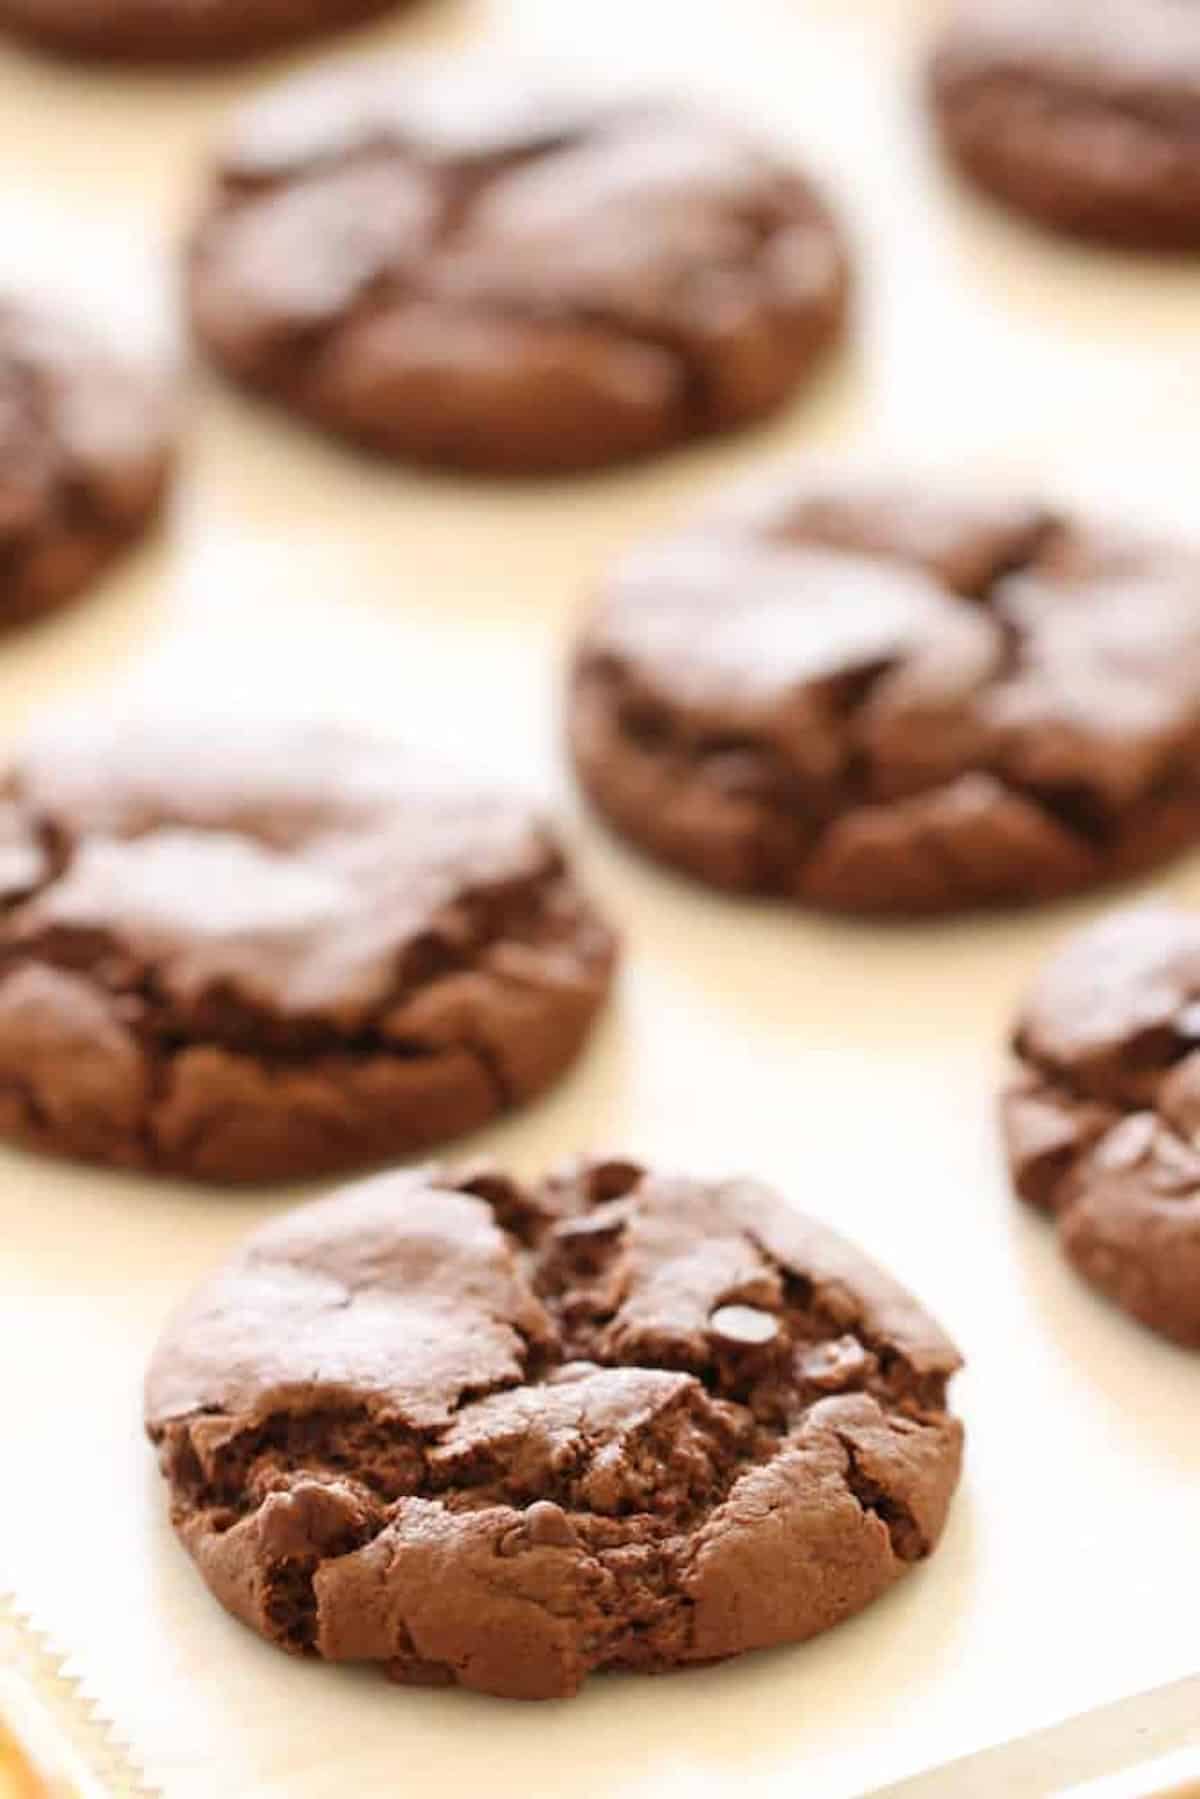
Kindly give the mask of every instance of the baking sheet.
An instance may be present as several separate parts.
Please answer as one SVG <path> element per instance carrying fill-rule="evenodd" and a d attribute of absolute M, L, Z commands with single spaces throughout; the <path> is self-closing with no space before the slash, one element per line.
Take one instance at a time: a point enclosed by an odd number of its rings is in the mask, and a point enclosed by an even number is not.
<path fill-rule="evenodd" d="M 3 1389 L 0 1574 L 59 1641 L 172 1799 L 311 1799 L 427 1787 L 441 1795 L 573 1793 L 576 1799 L 775 1794 L 802 1777 L 806 1793 L 838 1799 L 1194 1671 L 1200 1583 L 1196 1538 L 1198 1363 L 1107 1310 L 1065 1271 L 1042 1224 L 1010 1203 L 994 1136 L 992 1101 L 1008 1012 L 1044 953 L 1093 906 L 945 929 L 860 929 L 723 901 L 660 875 L 617 848 L 575 808 L 559 751 L 557 669 L 567 622 L 608 554 L 759 463 L 802 451 L 927 463 L 1113 500 L 1139 514 L 1194 529 L 1200 268 L 1123 261 L 1049 245 L 962 197 L 936 168 L 915 105 L 914 64 L 937 9 L 918 0 L 511 0 L 427 0 L 364 45 L 494 39 L 627 79 L 658 78 L 712 92 L 793 142 L 826 177 L 857 238 L 861 279 L 855 345 L 808 398 L 766 431 L 641 469 L 566 484 L 495 487 L 368 467 L 200 381 L 170 537 L 76 610 L 0 647 L 0 729 L 8 732 L 48 703 L 119 682 L 193 694 L 228 710 L 285 703 L 363 718 L 470 759 L 561 806 L 585 871 L 628 934 L 623 992 L 584 1065 L 548 1102 L 472 1143 L 530 1172 L 577 1146 L 610 1145 L 704 1172 L 754 1171 L 854 1236 L 917 1290 L 961 1341 L 971 1363 L 956 1392 L 970 1431 L 966 1479 L 939 1556 L 868 1613 L 813 1645 L 660 1681 L 597 1679 L 578 1702 L 529 1708 L 467 1695 L 395 1690 L 373 1673 L 290 1663 L 219 1613 L 171 1538 L 139 1419 L 139 1373 L 164 1313 L 203 1270 L 290 1196 L 232 1196 L 0 1156 L 0 1379 Z M 70 294 L 151 344 L 170 348 L 171 245 L 188 210 L 200 150 L 228 104 L 262 78 L 89 77 L 0 52 L 0 270 Z M 1200 858 L 1157 884 L 1200 899 Z"/>

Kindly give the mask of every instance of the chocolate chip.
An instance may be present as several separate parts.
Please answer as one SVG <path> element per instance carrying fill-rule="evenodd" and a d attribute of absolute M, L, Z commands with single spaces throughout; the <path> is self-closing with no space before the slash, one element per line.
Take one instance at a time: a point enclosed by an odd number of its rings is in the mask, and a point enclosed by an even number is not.
<path fill-rule="evenodd" d="M 1176 1194 L 1195 1191 L 1200 1185 L 1200 1154 L 1192 1147 L 1165 1129 L 1157 1134 L 1154 1146 L 1154 1164 L 1151 1171 L 1151 1182 L 1156 1191 Z"/>
<path fill-rule="evenodd" d="M 587 1184 L 590 1197 L 596 1202 L 617 1200 L 627 1194 L 644 1178 L 644 1170 L 638 1165 L 631 1162 L 619 1160 L 609 1160 L 597 1164 L 590 1168 L 587 1175 Z"/>
<path fill-rule="evenodd" d="M 1130 1169 L 1138 1165 L 1149 1152 L 1155 1136 L 1156 1122 L 1153 1113 L 1140 1113 L 1126 1119 L 1104 1137 L 1095 1151 L 1095 1160 L 1100 1167 L 1116 1171 Z"/>
<path fill-rule="evenodd" d="M 572 1547 L 577 1540 L 575 1531 L 565 1513 L 558 1504 L 548 1501 L 536 1501 L 525 1512 L 525 1527 L 530 1542 L 542 1547 Z"/>
<path fill-rule="evenodd" d="M 771 1314 L 746 1305 L 734 1304 L 720 1307 L 709 1319 L 710 1330 L 720 1341 L 738 1346 L 758 1346 L 767 1344 L 775 1338 L 779 1329 L 779 1320 Z"/>
<path fill-rule="evenodd" d="M 617 1236 L 624 1227 L 628 1216 L 627 1209 L 617 1200 L 592 1211 L 563 1220 L 554 1227 L 555 1238 L 569 1244 L 601 1241 Z"/>
<path fill-rule="evenodd" d="M 840 1391 L 867 1378 L 878 1367 L 878 1361 L 855 1337 L 847 1335 L 832 1342 L 814 1345 L 806 1349 L 796 1358 L 797 1373 L 809 1384 L 825 1392 Z"/>
<path fill-rule="evenodd" d="M 517 1183 L 487 1163 L 472 1164 L 458 1172 L 454 1182 L 458 1190 L 471 1194 L 482 1199 L 498 1211 L 510 1207 L 521 1192 Z"/>

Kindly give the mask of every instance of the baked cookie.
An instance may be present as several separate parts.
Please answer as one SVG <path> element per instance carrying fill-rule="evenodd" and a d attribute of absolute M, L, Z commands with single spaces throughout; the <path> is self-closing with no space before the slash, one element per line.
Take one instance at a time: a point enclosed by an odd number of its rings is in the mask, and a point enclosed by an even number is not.
<path fill-rule="evenodd" d="M 164 497 L 170 458 L 169 406 L 163 385 L 146 370 L 114 354 L 78 326 L 23 302 L 0 299 L 0 626 L 29 618 L 72 598 L 148 528 Z"/>
<path fill-rule="evenodd" d="M 620 830 L 657 856 L 715 885 L 857 912 L 916 914 L 1043 900 L 1141 869 L 1200 839 L 1200 554 L 1124 537 L 1035 506 L 912 487 L 822 488 L 795 483 L 636 551 L 614 571 L 574 653 L 569 725 L 575 764 L 589 795 Z"/>
<path fill-rule="evenodd" d="M 684 105 L 569 96 L 489 63 L 393 62 L 298 82 L 251 110 L 226 147 L 190 252 L 190 304 L 199 340 L 228 374 L 324 427 L 385 455 L 501 473 L 558 472 L 618 462 L 752 421 L 785 403 L 842 327 L 847 285 L 846 259 L 827 207 L 801 175 L 724 120 Z"/>
<path fill-rule="evenodd" d="M 283 1648 L 336 1660 L 379 1661 L 398 1682 L 452 1683 L 528 1700 L 572 1695 L 593 1670 L 659 1671 L 814 1636 L 865 1606 L 936 1546 L 960 1471 L 962 1428 L 946 1409 L 946 1384 L 960 1359 L 922 1308 L 856 1250 L 758 1184 L 656 1176 L 627 1161 L 595 1161 L 525 1189 L 497 1173 L 427 1169 L 383 1176 L 273 1222 L 193 1297 L 167 1328 L 148 1373 L 145 1420 L 170 1488 L 174 1525 L 216 1596 L 237 1617 Z"/>
<path fill-rule="evenodd" d="M 396 8 L 399 0 L 249 0 L 248 5 L 234 0 L 106 0 L 99 6 L 92 0 L 0 0 L 0 31 L 7 31 L 55 54 L 75 58 L 157 64 L 221 61 L 263 52 L 343 29 Z"/>
<path fill-rule="evenodd" d="M 961 0 L 932 61 L 931 104 L 950 158 L 978 185 L 1008 205 L 1053 229 L 1119 245 L 1163 250 L 1200 248 L 1200 12 L 1185 0 Z"/>
<path fill-rule="evenodd" d="M 579 1050 L 611 983 L 614 940 L 576 887 L 553 835 L 520 803 L 477 791 L 387 742 L 317 726 L 117 718 L 61 726 L 32 741 L 8 775 L 0 820 L 0 1132 L 39 1149 L 91 1160 L 230 1182 L 306 1176 L 395 1157 L 475 1128 L 553 1082 Z"/>
<path fill-rule="evenodd" d="M 1015 1184 L 1023 1199 L 1055 1216 L 1062 1248 L 1085 1278 L 1146 1325 L 1190 1347 L 1200 1348 L 1200 916 L 1164 906 L 1146 906 L 1113 914 L 1077 937 L 1043 974 L 1019 1016 L 1013 1041 L 1022 1072 L 1002 1101 L 1004 1122 Z"/>

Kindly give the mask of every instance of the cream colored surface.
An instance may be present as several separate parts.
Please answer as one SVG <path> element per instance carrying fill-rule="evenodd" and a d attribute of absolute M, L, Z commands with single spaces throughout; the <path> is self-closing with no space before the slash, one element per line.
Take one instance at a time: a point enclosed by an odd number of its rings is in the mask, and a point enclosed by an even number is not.
<path fill-rule="evenodd" d="M 390 1687 L 376 1675 L 290 1663 L 220 1615 L 170 1537 L 153 1462 L 139 1435 L 139 1372 L 164 1312 L 237 1238 L 287 1197 L 235 1198 L 2 1156 L 0 1165 L 0 1349 L 4 1419 L 0 1570 L 74 1656 L 172 1799 L 432 1793 L 675 1799 L 797 1791 L 837 1799 L 1195 1669 L 1200 1364 L 1109 1312 L 1066 1272 L 1044 1227 L 1010 1203 L 991 1120 L 1005 1021 L 1034 966 L 1083 909 L 947 929 L 858 929 L 726 903 L 653 873 L 576 815 L 571 826 L 585 868 L 629 935 L 624 993 L 585 1066 L 550 1102 L 477 1144 L 529 1170 L 581 1144 L 612 1144 L 701 1170 L 754 1170 L 852 1234 L 914 1285 L 960 1339 L 971 1364 L 956 1393 L 970 1426 L 966 1481 L 941 1554 L 869 1614 L 812 1646 L 664 1681 L 596 1680 L 579 1702 L 535 1708 Z M 781 450 L 850 450 L 1100 493 L 1186 528 L 1194 519 L 1200 385 L 1200 268 L 1123 262 L 1045 245 L 952 192 L 924 144 L 913 84 L 915 59 L 935 12 L 919 0 L 428 0 L 369 41 L 430 42 L 492 34 L 585 65 L 705 87 L 791 138 L 825 173 L 860 242 L 857 348 L 786 419 L 759 436 L 601 480 L 504 489 L 366 467 L 201 382 L 192 394 L 184 475 L 169 537 L 90 602 L 0 649 L 0 718 L 13 729 L 50 702 L 131 676 L 240 708 L 286 700 L 378 719 L 573 807 L 559 751 L 556 672 L 567 623 L 598 565 L 626 539 Z M 39 279 L 163 342 L 175 241 L 208 133 L 250 80 L 80 76 L 0 51 L 0 275 Z M 1200 899 L 1200 860 L 1168 883 Z"/>

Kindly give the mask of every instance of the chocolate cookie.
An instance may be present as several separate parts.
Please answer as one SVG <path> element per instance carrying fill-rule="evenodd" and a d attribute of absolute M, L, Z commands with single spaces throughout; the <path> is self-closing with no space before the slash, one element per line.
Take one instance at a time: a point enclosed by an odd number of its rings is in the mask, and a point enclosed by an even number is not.
<path fill-rule="evenodd" d="M 1162 905 L 1118 912 L 1077 937 L 1043 974 L 1019 1017 L 1013 1043 L 1023 1071 L 1003 1100 L 1004 1121 L 1014 1178 L 1021 1197 L 1056 1217 L 1062 1248 L 1085 1278 L 1146 1325 L 1192 1348 L 1200 1346 L 1200 917 Z"/>
<path fill-rule="evenodd" d="M 237 1617 L 283 1648 L 336 1660 L 378 1661 L 400 1682 L 451 1683 L 529 1700 L 569 1695 L 601 1668 L 653 1672 L 811 1637 L 865 1606 L 937 1545 L 960 1470 L 962 1427 L 946 1410 L 946 1382 L 960 1362 L 953 1346 L 918 1305 L 856 1250 L 758 1184 L 656 1176 L 627 1161 L 581 1163 L 530 1189 L 495 1173 L 428 1169 L 377 1178 L 270 1224 L 184 1307 L 167 1329 L 148 1374 L 145 1419 L 171 1490 L 173 1523 L 217 1598 Z"/>
<path fill-rule="evenodd" d="M 146 529 L 158 511 L 166 486 L 170 454 L 169 408 L 161 385 L 145 370 L 112 353 L 79 327 L 20 302 L 0 299 L 0 625 L 27 619 L 76 595 Z"/>
<path fill-rule="evenodd" d="M 1185 0 L 962 0 L 931 64 L 931 92 L 935 115 L 948 153 L 970 178 L 998 199 L 1056 230 L 1131 247 L 1178 249 L 1200 248 L 1200 12 Z"/>
<path fill-rule="evenodd" d="M 560 471 L 613 463 L 752 421 L 783 404 L 841 328 L 848 284 L 844 254 L 828 211 L 804 178 L 728 123 L 685 105 L 569 97 L 489 64 L 395 63 L 297 83 L 251 111 L 227 147 L 189 259 L 192 312 L 200 341 L 229 374 L 330 430 L 389 456 L 495 472 Z"/>
<path fill-rule="evenodd" d="M 391 744 L 325 727 L 117 719 L 60 728 L 32 742 L 7 778 L 0 820 L 0 1131 L 42 1151 L 229 1182 L 301 1176 L 392 1158 L 477 1127 L 550 1084 L 578 1052 L 611 983 L 614 940 L 576 887 L 554 838 L 522 804 L 470 789 Z"/>
<path fill-rule="evenodd" d="M 0 0 L 0 27 L 60 56 L 140 63 L 204 63 L 255 54 L 342 29 L 395 8 L 399 0 L 249 0 L 248 4 L 233 0 L 105 0 L 101 6 L 93 0 Z"/>
<path fill-rule="evenodd" d="M 793 486 L 634 552 L 613 574 L 574 654 L 569 726 L 575 762 L 586 789 L 618 828 L 654 854 L 712 884 L 851 911 L 916 914 L 1042 900 L 1143 868 L 1200 839 L 1200 555 L 1115 534 L 1034 506 L 898 487 L 833 490 Z"/>

